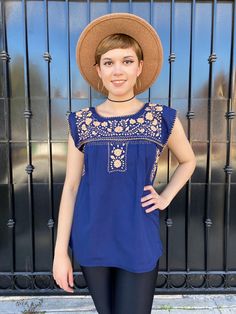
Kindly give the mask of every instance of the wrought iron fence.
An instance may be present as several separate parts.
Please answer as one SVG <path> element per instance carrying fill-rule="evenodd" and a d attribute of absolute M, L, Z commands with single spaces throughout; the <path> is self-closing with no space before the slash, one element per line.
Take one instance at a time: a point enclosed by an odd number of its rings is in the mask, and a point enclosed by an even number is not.
<path fill-rule="evenodd" d="M 236 293 L 236 176 L 234 171 L 236 162 L 235 101 L 235 1 L 96 1 L 17 1 L 2 1 L 0 8 L 1 55 L 0 106 L 0 193 L 1 197 L 0 242 L 0 291 L 1 295 L 40 294 L 65 294 L 56 285 L 51 274 L 59 204 L 65 173 L 67 145 L 67 132 L 66 113 L 90 105 L 95 105 L 102 101 L 102 96 L 90 89 L 79 73 L 75 60 L 75 46 L 79 35 L 85 26 L 96 17 L 111 12 L 132 12 L 148 20 L 156 29 L 162 40 L 164 51 L 164 62 L 161 75 L 149 90 L 138 96 L 142 100 L 162 103 L 176 108 L 197 158 L 197 167 L 192 177 L 171 203 L 167 210 L 160 213 L 162 241 L 165 251 L 160 261 L 160 270 L 156 287 L 156 293 Z M 167 148 L 160 159 L 155 184 L 157 191 L 162 190 L 178 163 Z M 78 294 L 89 294 L 79 266 L 72 257 L 76 285 Z"/>

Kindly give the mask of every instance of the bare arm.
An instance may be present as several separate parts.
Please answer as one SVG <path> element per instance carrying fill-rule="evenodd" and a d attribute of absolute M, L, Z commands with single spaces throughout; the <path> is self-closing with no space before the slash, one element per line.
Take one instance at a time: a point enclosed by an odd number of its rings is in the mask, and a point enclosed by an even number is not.
<path fill-rule="evenodd" d="M 177 116 L 172 130 L 171 136 L 170 134 L 167 144 L 168 147 L 177 159 L 179 163 L 172 176 L 169 182 L 164 189 L 159 195 L 152 185 L 145 186 L 143 190 L 150 190 L 149 194 L 141 198 L 141 202 L 143 207 L 154 205 L 144 211 L 148 213 L 156 209 L 164 210 L 167 207 L 178 192 L 185 184 L 191 176 L 196 166 L 196 159 L 194 153 L 188 140 L 185 134 L 184 130 L 180 121 Z"/>
<path fill-rule="evenodd" d="M 168 140 L 167 145 L 176 158 L 178 160 L 179 164 L 175 170 L 169 182 L 166 186 L 164 190 L 159 194 L 165 197 L 170 203 L 178 192 L 185 184 L 189 179 L 194 171 L 196 164 L 196 159 L 194 153 L 188 140 L 186 136 L 182 125 L 178 117 L 176 117 L 175 123 L 171 134 Z"/>
<path fill-rule="evenodd" d="M 60 205 L 58 219 L 57 236 L 55 248 L 55 255 L 64 255 L 68 253 L 68 246 L 73 216 L 74 207 L 76 195 L 80 183 L 84 161 L 84 154 L 79 150 L 75 146 L 71 134 L 69 134 L 68 143 L 67 161 L 66 174 Z"/>

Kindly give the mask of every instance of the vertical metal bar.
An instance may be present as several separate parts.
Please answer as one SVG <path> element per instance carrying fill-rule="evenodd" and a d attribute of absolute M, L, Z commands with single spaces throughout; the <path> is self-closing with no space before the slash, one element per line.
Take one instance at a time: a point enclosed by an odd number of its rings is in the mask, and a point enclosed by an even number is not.
<path fill-rule="evenodd" d="M 233 171 L 231 164 L 232 142 L 232 134 L 233 136 L 232 127 L 232 121 L 235 117 L 235 112 L 233 112 L 232 103 L 232 98 L 234 97 L 235 75 L 234 47 L 236 31 L 235 28 L 236 6 L 234 0 L 232 8 L 232 26 L 231 43 L 230 66 L 229 89 L 229 97 L 227 103 L 227 111 L 225 115 L 227 122 L 227 126 L 226 157 L 226 165 L 224 169 L 226 174 L 225 179 L 225 197 L 224 201 L 225 205 L 224 218 L 224 269 L 227 273 L 229 268 L 228 262 L 229 250 L 229 228 L 230 206 L 231 180 L 231 175 Z M 227 287 L 231 285 L 226 280 Z"/>
<path fill-rule="evenodd" d="M 209 278 L 208 274 L 209 268 L 209 263 L 208 259 L 209 251 L 209 229 L 212 224 L 210 209 L 211 191 L 211 183 L 212 185 L 211 175 L 212 165 L 211 167 L 212 155 L 212 119 L 213 87 L 213 63 L 216 59 L 216 55 L 214 52 L 215 37 L 216 19 L 216 8 L 217 4 L 216 0 L 213 1 L 212 22 L 211 27 L 212 31 L 211 42 L 211 50 L 210 55 L 208 60 L 209 62 L 209 82 L 208 113 L 208 131 L 207 154 L 207 162 L 206 195 L 205 220 L 205 267 L 207 275 L 206 276 L 206 288 L 210 287 L 209 286 Z"/>
<path fill-rule="evenodd" d="M 71 72 L 70 55 L 70 10 L 69 4 L 71 3 L 67 0 L 66 1 L 66 18 L 67 36 L 67 44 L 68 42 L 67 49 L 67 58 L 68 78 L 68 82 L 67 80 L 68 86 L 68 95 L 69 111 L 71 111 L 71 100 L 72 96 L 71 83 Z"/>
<path fill-rule="evenodd" d="M 186 116 L 188 119 L 188 139 L 190 143 L 191 144 L 192 144 L 191 137 L 191 119 L 194 118 L 194 112 L 192 112 L 191 100 L 192 98 L 192 73 L 194 58 L 193 53 L 194 49 L 195 35 L 195 27 L 194 29 L 195 22 L 196 8 L 196 4 L 195 0 L 193 0 L 191 4 L 191 20 L 190 41 L 190 55 L 189 76 L 188 101 L 188 112 Z M 186 233 L 185 237 L 186 241 L 186 250 L 187 250 L 186 254 L 185 267 L 187 272 L 191 271 L 190 270 L 189 265 L 189 255 L 191 251 L 191 249 L 189 241 L 189 228 L 190 224 L 191 208 L 191 179 L 193 178 L 190 178 L 187 183 L 186 207 L 186 216 L 185 227 Z"/>
<path fill-rule="evenodd" d="M 129 11 L 127 12 L 132 13 L 132 0 L 129 0 Z"/>
<path fill-rule="evenodd" d="M 69 6 L 70 4 L 68 0 L 66 0 L 66 18 L 67 36 L 67 57 L 68 79 L 68 95 L 69 111 L 71 111 L 71 96 L 72 92 L 71 87 L 71 74 L 70 57 L 70 10 L 69 12 L 70 7 Z M 74 270 L 74 258 L 72 258 L 72 264 Z M 72 251 L 72 255 L 73 257 L 73 253 Z"/>
<path fill-rule="evenodd" d="M 174 16 L 175 16 L 174 12 L 175 8 L 175 4 L 174 0 L 171 0 L 170 25 L 170 54 L 169 59 L 168 59 L 170 63 L 169 70 L 169 87 L 168 102 L 168 106 L 172 108 L 172 79 L 173 81 L 172 72 L 172 61 L 173 63 L 175 59 L 174 48 Z M 167 233 L 166 237 L 167 237 L 166 241 L 167 245 L 166 254 L 166 267 L 168 272 L 170 272 L 169 261 L 170 242 L 169 239 L 170 231 L 170 227 L 172 227 L 172 223 L 171 212 L 169 206 L 167 207 L 166 216 Z M 170 151 L 168 150 L 167 172 L 168 181 L 169 181 L 170 173 L 170 166 L 171 162 L 170 157 Z M 167 288 L 169 288 L 169 281 L 168 279 Z"/>
<path fill-rule="evenodd" d="M 47 98 L 47 137 L 48 159 L 48 175 L 49 181 L 48 185 L 49 201 L 49 215 L 48 226 L 50 230 L 51 242 L 50 256 L 51 262 L 53 258 L 54 237 L 54 233 L 55 231 L 54 227 L 53 212 L 53 195 L 52 172 L 52 158 L 51 135 L 51 99 L 50 76 L 50 65 L 51 59 L 49 43 L 49 38 L 48 15 L 48 1 L 44 0 L 44 11 L 45 33 L 45 49 L 46 51 L 43 56 L 45 60 L 47 63 L 47 84 L 48 88 L 47 89 L 48 93 Z"/>
<path fill-rule="evenodd" d="M 34 240 L 34 231 L 33 233 L 34 228 L 33 224 L 34 220 L 33 192 L 32 179 L 32 175 L 34 168 L 32 164 L 32 159 L 31 142 L 30 144 L 31 138 L 31 125 L 30 120 L 32 115 L 31 108 L 31 103 L 29 87 L 29 73 L 28 50 L 28 45 L 27 22 L 27 9 L 26 0 L 22 0 L 22 13 L 23 21 L 24 43 L 25 52 L 24 59 L 24 76 L 25 98 L 25 107 L 24 114 L 26 121 L 26 138 L 27 156 L 27 160 L 28 164 L 25 169 L 28 175 L 28 205 L 29 217 L 30 229 L 29 231 L 31 247 L 31 260 L 29 266 L 30 272 L 34 272 L 35 263 Z"/>
<path fill-rule="evenodd" d="M 153 27 L 153 0 L 150 0 L 150 7 L 149 5 L 150 9 L 150 23 Z M 149 86 L 148 93 L 148 102 L 150 102 L 151 96 L 151 89 Z"/>
<path fill-rule="evenodd" d="M 108 12 L 111 13 L 111 0 L 108 0 Z"/>
<path fill-rule="evenodd" d="M 10 57 L 8 53 L 7 39 L 6 28 L 6 21 L 5 8 L 4 1 L 2 0 L 1 3 L 2 28 L 2 45 L 3 49 L 0 55 L 3 62 L 3 93 L 5 110 L 6 132 L 6 154 L 8 183 L 8 190 L 9 218 L 7 224 L 8 229 L 9 227 L 9 233 L 8 231 L 10 241 L 12 246 L 11 249 L 11 256 L 8 257 L 11 272 L 14 273 L 15 269 L 15 214 L 14 197 L 13 182 L 12 167 L 12 163 L 10 137 L 10 102 L 9 97 L 10 99 L 9 82 L 9 73 L 8 62 L 10 62 Z M 12 284 L 13 287 L 13 281 Z"/>
<path fill-rule="evenodd" d="M 89 24 L 91 20 L 91 13 L 90 0 L 87 0 L 87 20 Z M 89 106 L 92 106 L 92 90 L 91 86 L 88 86 L 89 90 L 89 94 L 88 92 L 89 97 L 88 100 Z"/>

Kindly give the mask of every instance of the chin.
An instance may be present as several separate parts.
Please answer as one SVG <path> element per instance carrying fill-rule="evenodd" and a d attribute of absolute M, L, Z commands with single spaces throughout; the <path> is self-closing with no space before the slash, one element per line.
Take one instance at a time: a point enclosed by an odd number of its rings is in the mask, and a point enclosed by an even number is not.
<path fill-rule="evenodd" d="M 120 96 L 127 97 L 125 96 L 129 97 L 126 95 L 130 95 L 131 92 L 133 92 L 133 88 L 130 92 L 130 90 L 125 90 L 115 91 L 111 90 L 109 91 L 113 97 L 117 97 L 115 96 L 120 97 L 118 96 L 122 97 Z"/>

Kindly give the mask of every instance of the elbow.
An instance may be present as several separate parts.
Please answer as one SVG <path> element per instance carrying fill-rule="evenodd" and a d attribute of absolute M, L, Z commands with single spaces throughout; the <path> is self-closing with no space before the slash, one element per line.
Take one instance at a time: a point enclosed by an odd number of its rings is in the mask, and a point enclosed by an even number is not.
<path fill-rule="evenodd" d="M 188 163 L 189 164 L 192 166 L 193 170 L 196 168 L 197 160 L 196 162 L 196 157 L 195 156 L 189 160 Z"/>
<path fill-rule="evenodd" d="M 193 170 L 196 168 L 197 160 L 195 155 L 193 151 L 192 150 L 192 154 L 190 154 L 188 161 L 188 163 L 192 166 Z"/>
<path fill-rule="evenodd" d="M 76 183 L 69 182 L 66 180 L 65 179 L 64 185 L 64 189 L 65 189 L 71 193 L 74 194 L 76 194 L 78 190 L 79 185 L 80 184 L 76 182 Z"/>
<path fill-rule="evenodd" d="M 180 165 L 185 165 L 189 168 L 187 169 L 190 169 L 191 173 L 193 173 L 196 167 L 197 161 L 195 156 L 193 157 L 192 158 L 185 161 L 179 162 Z"/>
<path fill-rule="evenodd" d="M 187 163 L 190 165 L 191 169 L 191 175 L 192 175 L 196 168 L 197 160 L 196 162 L 196 157 L 195 156 Z"/>
<path fill-rule="evenodd" d="M 197 162 L 195 155 L 194 156 L 191 160 L 192 165 L 193 164 L 195 170 Z"/>

